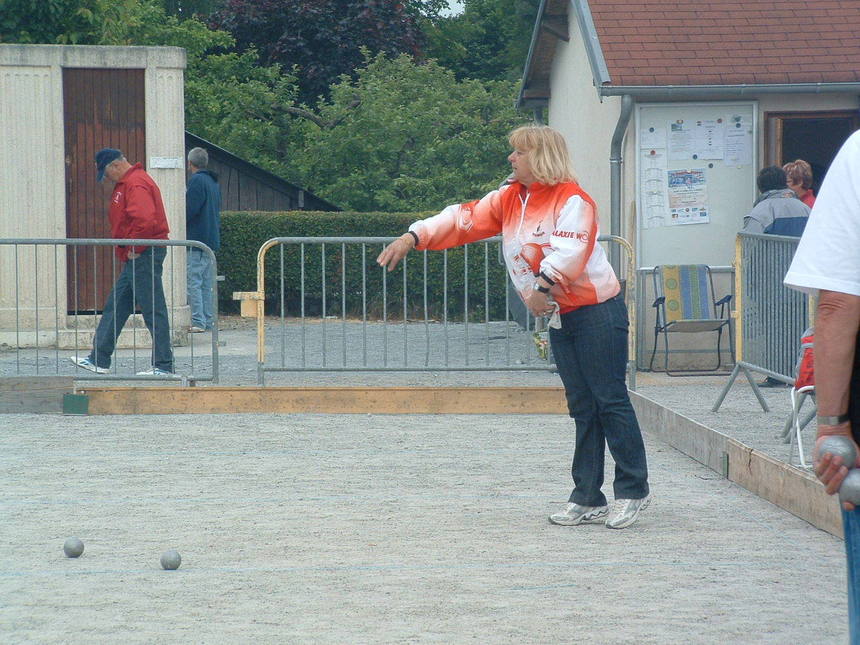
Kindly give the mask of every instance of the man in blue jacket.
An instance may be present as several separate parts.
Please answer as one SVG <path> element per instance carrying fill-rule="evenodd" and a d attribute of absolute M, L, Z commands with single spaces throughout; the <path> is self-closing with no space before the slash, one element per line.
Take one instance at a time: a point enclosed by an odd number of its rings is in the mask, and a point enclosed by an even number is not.
<path fill-rule="evenodd" d="M 785 171 L 780 166 L 770 166 L 762 169 L 757 175 L 757 184 L 760 194 L 751 212 L 745 216 L 742 232 L 749 233 L 800 237 L 803 233 L 810 213 L 810 208 L 798 198 L 794 191 L 787 186 L 787 177 Z M 757 385 L 770 388 L 789 387 L 786 383 L 769 376 Z M 781 293 L 774 297 L 784 297 L 785 294 Z"/>
<path fill-rule="evenodd" d="M 760 194 L 752 210 L 744 219 L 743 233 L 769 234 L 800 237 L 804 230 L 811 209 L 797 197 L 793 190 L 788 188 L 785 171 L 780 166 L 769 166 L 761 170 L 757 177 L 757 184 Z"/>
<path fill-rule="evenodd" d="M 199 241 L 205 244 L 215 252 L 220 248 L 220 218 L 221 196 L 216 173 L 207 169 L 208 163 L 208 153 L 204 148 L 196 147 L 188 152 L 188 169 L 191 174 L 186 190 L 186 239 Z M 187 284 L 188 300 L 191 310 L 191 325 L 188 332 L 201 333 L 212 329 L 215 320 L 212 303 L 214 274 L 211 257 L 198 248 L 189 248 L 187 260 Z"/>

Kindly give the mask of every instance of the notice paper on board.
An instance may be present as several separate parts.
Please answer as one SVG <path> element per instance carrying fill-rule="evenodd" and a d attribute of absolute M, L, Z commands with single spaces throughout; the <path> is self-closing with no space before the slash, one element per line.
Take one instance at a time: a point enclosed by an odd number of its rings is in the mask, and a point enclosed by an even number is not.
<path fill-rule="evenodd" d="M 709 218 L 707 187 L 705 169 L 686 169 L 682 170 L 668 170 L 669 221 L 665 223 L 671 226 L 692 224 L 709 223 Z"/>

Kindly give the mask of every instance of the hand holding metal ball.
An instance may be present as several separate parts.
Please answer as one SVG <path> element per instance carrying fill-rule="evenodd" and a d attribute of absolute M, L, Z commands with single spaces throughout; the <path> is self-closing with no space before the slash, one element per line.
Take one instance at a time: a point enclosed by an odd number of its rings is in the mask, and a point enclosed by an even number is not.
<path fill-rule="evenodd" d="M 824 438 L 818 448 L 819 458 L 828 453 L 836 457 L 842 457 L 843 464 L 850 469 L 854 468 L 857 456 L 856 449 L 854 443 L 850 438 L 840 435 L 834 435 Z"/>
<path fill-rule="evenodd" d="M 818 448 L 819 457 L 830 453 L 833 457 L 842 457 L 842 463 L 850 470 L 839 488 L 838 495 L 841 503 L 848 502 L 860 507 L 860 469 L 855 468 L 857 453 L 854 442 L 850 438 L 839 435 L 835 435 L 824 438 Z"/>
<path fill-rule="evenodd" d="M 848 502 L 856 506 L 860 507 L 860 469 L 852 469 L 844 479 L 840 487 L 838 495 L 841 503 Z"/>

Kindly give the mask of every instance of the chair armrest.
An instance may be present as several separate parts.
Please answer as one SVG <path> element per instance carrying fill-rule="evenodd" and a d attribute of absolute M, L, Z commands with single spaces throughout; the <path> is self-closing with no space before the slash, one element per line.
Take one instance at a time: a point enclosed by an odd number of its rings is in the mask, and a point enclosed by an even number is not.
<path fill-rule="evenodd" d="M 714 303 L 715 306 L 720 306 L 726 304 L 727 304 L 731 301 L 732 297 L 733 296 L 729 294 Z"/>
<path fill-rule="evenodd" d="M 656 298 L 654 302 L 652 303 L 652 307 L 656 307 L 665 303 L 665 296 L 661 296 L 657 298 Z"/>

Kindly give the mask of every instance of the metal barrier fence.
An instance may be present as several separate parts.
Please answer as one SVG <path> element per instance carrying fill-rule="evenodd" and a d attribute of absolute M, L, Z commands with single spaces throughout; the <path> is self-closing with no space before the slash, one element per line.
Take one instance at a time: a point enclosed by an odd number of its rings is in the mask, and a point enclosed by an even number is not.
<path fill-rule="evenodd" d="M 761 234 L 739 233 L 736 240 L 735 281 L 737 326 L 736 341 L 737 362 L 728 382 L 711 410 L 717 411 L 739 373 L 743 371 L 765 412 L 769 409 L 752 377 L 753 372 L 790 384 L 794 384 L 794 371 L 800 349 L 800 340 L 804 331 L 812 325 L 813 306 L 812 297 L 784 286 L 783 280 L 789 268 L 800 238 L 795 237 Z"/>
<path fill-rule="evenodd" d="M 553 370 L 545 320 L 527 315 L 523 327 L 512 319 L 507 273 L 500 253 L 500 236 L 443 252 L 418 252 L 409 255 L 392 274 L 376 265 L 376 256 L 395 237 L 286 237 L 269 239 L 259 250 L 257 261 L 257 291 L 233 294 L 243 301 L 243 313 L 250 304 L 258 324 L 258 384 L 264 384 L 266 373 L 297 371 L 458 371 Z M 635 309 L 635 277 L 632 247 L 622 237 L 599 237 L 599 242 L 620 244 L 626 255 L 626 300 L 631 321 L 629 343 L 629 385 L 635 389 Z M 264 313 L 267 294 L 277 294 L 279 324 L 272 326 L 279 334 L 269 347 Z M 266 358 L 273 353 L 280 355 L 274 363 Z M 268 253 L 277 246 L 277 258 Z"/>
<path fill-rule="evenodd" d="M 9 238 L 0 240 L 0 376 L 71 376 L 78 380 L 178 380 L 185 384 L 191 381 L 218 381 L 217 266 L 214 254 L 204 243 L 183 240 L 72 239 Z M 191 342 L 180 357 L 174 350 L 175 376 L 137 375 L 152 368 L 151 351 L 143 352 L 150 337 L 140 313 L 134 313 L 121 333 L 109 371 L 101 374 L 81 369 L 69 360 L 88 356 L 93 348 L 93 340 L 100 313 L 105 304 L 99 292 L 112 287 L 123 266 L 111 249 L 107 267 L 98 247 L 133 246 L 166 247 L 164 289 L 168 306 L 168 317 L 173 345 L 187 341 L 187 323 L 178 326 L 175 313 L 178 293 L 183 294 L 186 277 L 184 257 L 176 258 L 175 248 L 198 248 L 210 257 L 212 264 L 212 307 L 216 320 L 211 335 L 211 349 L 208 355 Z M 150 272 L 154 289 L 155 269 L 151 267 Z M 181 280 L 182 288 L 177 290 L 176 281 Z M 116 315 L 116 301 L 112 313 Z M 131 259 L 132 268 L 137 260 Z"/>
<path fill-rule="evenodd" d="M 799 242 L 798 237 L 739 233 L 736 244 L 736 289 L 740 322 L 736 345 L 738 359 L 793 381 L 794 371 L 803 331 L 810 325 L 808 296 L 784 286 L 783 282 Z"/>

